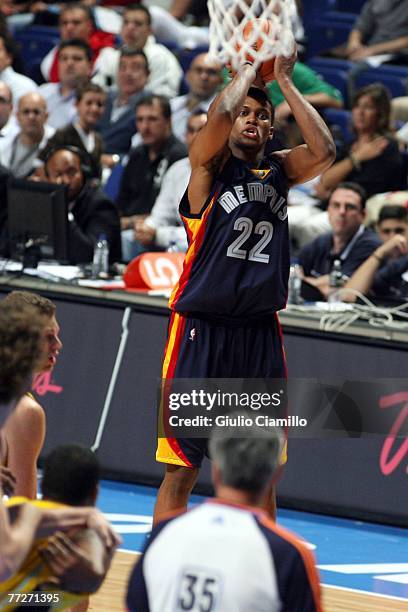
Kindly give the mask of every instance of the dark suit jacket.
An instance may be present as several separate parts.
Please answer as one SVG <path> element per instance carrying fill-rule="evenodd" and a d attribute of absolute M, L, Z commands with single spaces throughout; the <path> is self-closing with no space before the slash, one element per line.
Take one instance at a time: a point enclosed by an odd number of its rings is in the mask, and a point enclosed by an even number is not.
<path fill-rule="evenodd" d="M 4 256 L 8 256 L 8 241 L 7 218 L 7 183 L 10 176 L 10 173 L 4 166 L 0 165 L 0 255 Z"/>
<path fill-rule="evenodd" d="M 92 153 L 88 153 L 79 134 L 72 123 L 64 128 L 58 129 L 48 141 L 44 149 L 40 152 L 38 156 L 40 160 L 45 161 L 51 149 L 58 146 L 65 145 L 69 145 L 74 146 L 83 151 L 90 160 L 91 172 L 92 177 L 100 178 L 101 172 L 101 164 L 100 162 L 101 156 L 104 150 L 104 145 L 101 136 L 95 131 L 95 148 Z"/>
<path fill-rule="evenodd" d="M 132 138 L 136 131 L 135 118 L 135 110 L 138 103 L 143 97 L 149 93 L 146 89 L 141 91 L 130 98 L 129 108 L 121 115 L 117 121 L 111 123 L 111 115 L 114 102 L 118 96 L 118 92 L 110 92 L 108 95 L 104 113 L 96 128 L 101 135 L 105 146 L 105 152 L 109 154 L 116 154 L 123 155 L 127 154 L 130 148 Z"/>
<path fill-rule="evenodd" d="M 101 234 L 105 234 L 110 247 L 109 256 L 110 263 L 121 261 L 121 245 L 120 222 L 117 208 L 103 191 L 86 183 L 70 209 L 75 220 L 69 222 L 69 243 L 70 263 L 75 264 L 92 262 L 94 246 Z"/>
<path fill-rule="evenodd" d="M 128 163 L 123 172 L 119 192 L 116 202 L 121 216 L 127 216 L 139 214 L 149 214 L 158 195 L 163 177 L 168 168 L 176 161 L 183 158 L 188 154 L 186 146 L 172 134 L 163 145 L 159 155 L 154 161 L 150 160 L 148 147 L 142 144 L 132 150 Z"/>

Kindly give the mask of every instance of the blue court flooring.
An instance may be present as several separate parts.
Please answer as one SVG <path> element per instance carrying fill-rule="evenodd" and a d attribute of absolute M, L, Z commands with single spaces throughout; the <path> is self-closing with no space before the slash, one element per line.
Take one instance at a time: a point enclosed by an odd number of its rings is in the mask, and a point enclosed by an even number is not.
<path fill-rule="evenodd" d="M 305 539 L 313 550 L 317 560 L 322 583 L 326 585 L 401 598 L 408 599 L 408 532 L 404 529 L 283 509 L 278 510 L 278 523 Z M 141 551 L 146 535 L 151 529 L 152 516 L 157 490 L 149 487 L 104 480 L 102 483 L 98 506 L 112 522 L 123 537 L 122 549 L 134 552 Z M 204 498 L 194 495 L 191 500 L 192 504 L 200 503 Z"/>

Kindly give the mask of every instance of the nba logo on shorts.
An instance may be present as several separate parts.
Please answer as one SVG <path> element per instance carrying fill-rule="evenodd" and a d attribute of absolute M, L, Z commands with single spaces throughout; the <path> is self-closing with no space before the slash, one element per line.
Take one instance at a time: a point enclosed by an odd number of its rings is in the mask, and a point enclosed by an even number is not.
<path fill-rule="evenodd" d="M 195 339 L 196 333 L 196 329 L 194 328 L 192 329 L 191 330 L 189 336 L 189 340 L 192 341 L 196 340 Z"/>

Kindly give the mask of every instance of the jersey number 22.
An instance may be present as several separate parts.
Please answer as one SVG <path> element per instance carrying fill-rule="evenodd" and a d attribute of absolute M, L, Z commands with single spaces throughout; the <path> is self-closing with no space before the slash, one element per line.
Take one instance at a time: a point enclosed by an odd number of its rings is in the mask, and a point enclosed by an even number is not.
<path fill-rule="evenodd" d="M 261 221 L 254 226 L 252 219 L 245 217 L 239 217 L 234 224 L 234 229 L 241 232 L 239 236 L 231 243 L 227 250 L 227 256 L 262 263 L 269 263 L 270 258 L 269 254 L 262 252 L 271 240 L 273 235 L 273 225 L 268 221 Z M 262 236 L 257 243 L 249 250 L 242 247 L 252 233 Z"/>

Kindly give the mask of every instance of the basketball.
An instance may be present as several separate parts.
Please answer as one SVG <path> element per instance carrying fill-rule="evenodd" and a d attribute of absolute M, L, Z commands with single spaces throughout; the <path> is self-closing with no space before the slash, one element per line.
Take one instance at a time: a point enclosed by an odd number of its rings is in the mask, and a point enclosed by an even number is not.
<path fill-rule="evenodd" d="M 243 30 L 243 40 L 248 41 L 255 39 L 250 45 L 258 52 L 261 50 L 264 43 L 264 37 L 260 33 L 255 40 L 256 33 L 261 32 L 268 36 L 272 34 L 273 22 L 269 19 L 255 19 L 247 22 Z M 268 83 L 274 80 L 275 78 L 274 70 L 275 58 L 267 59 L 259 66 L 257 71 L 261 76 L 264 82 Z M 247 59 L 252 62 L 256 59 L 248 53 L 247 54 Z"/>

